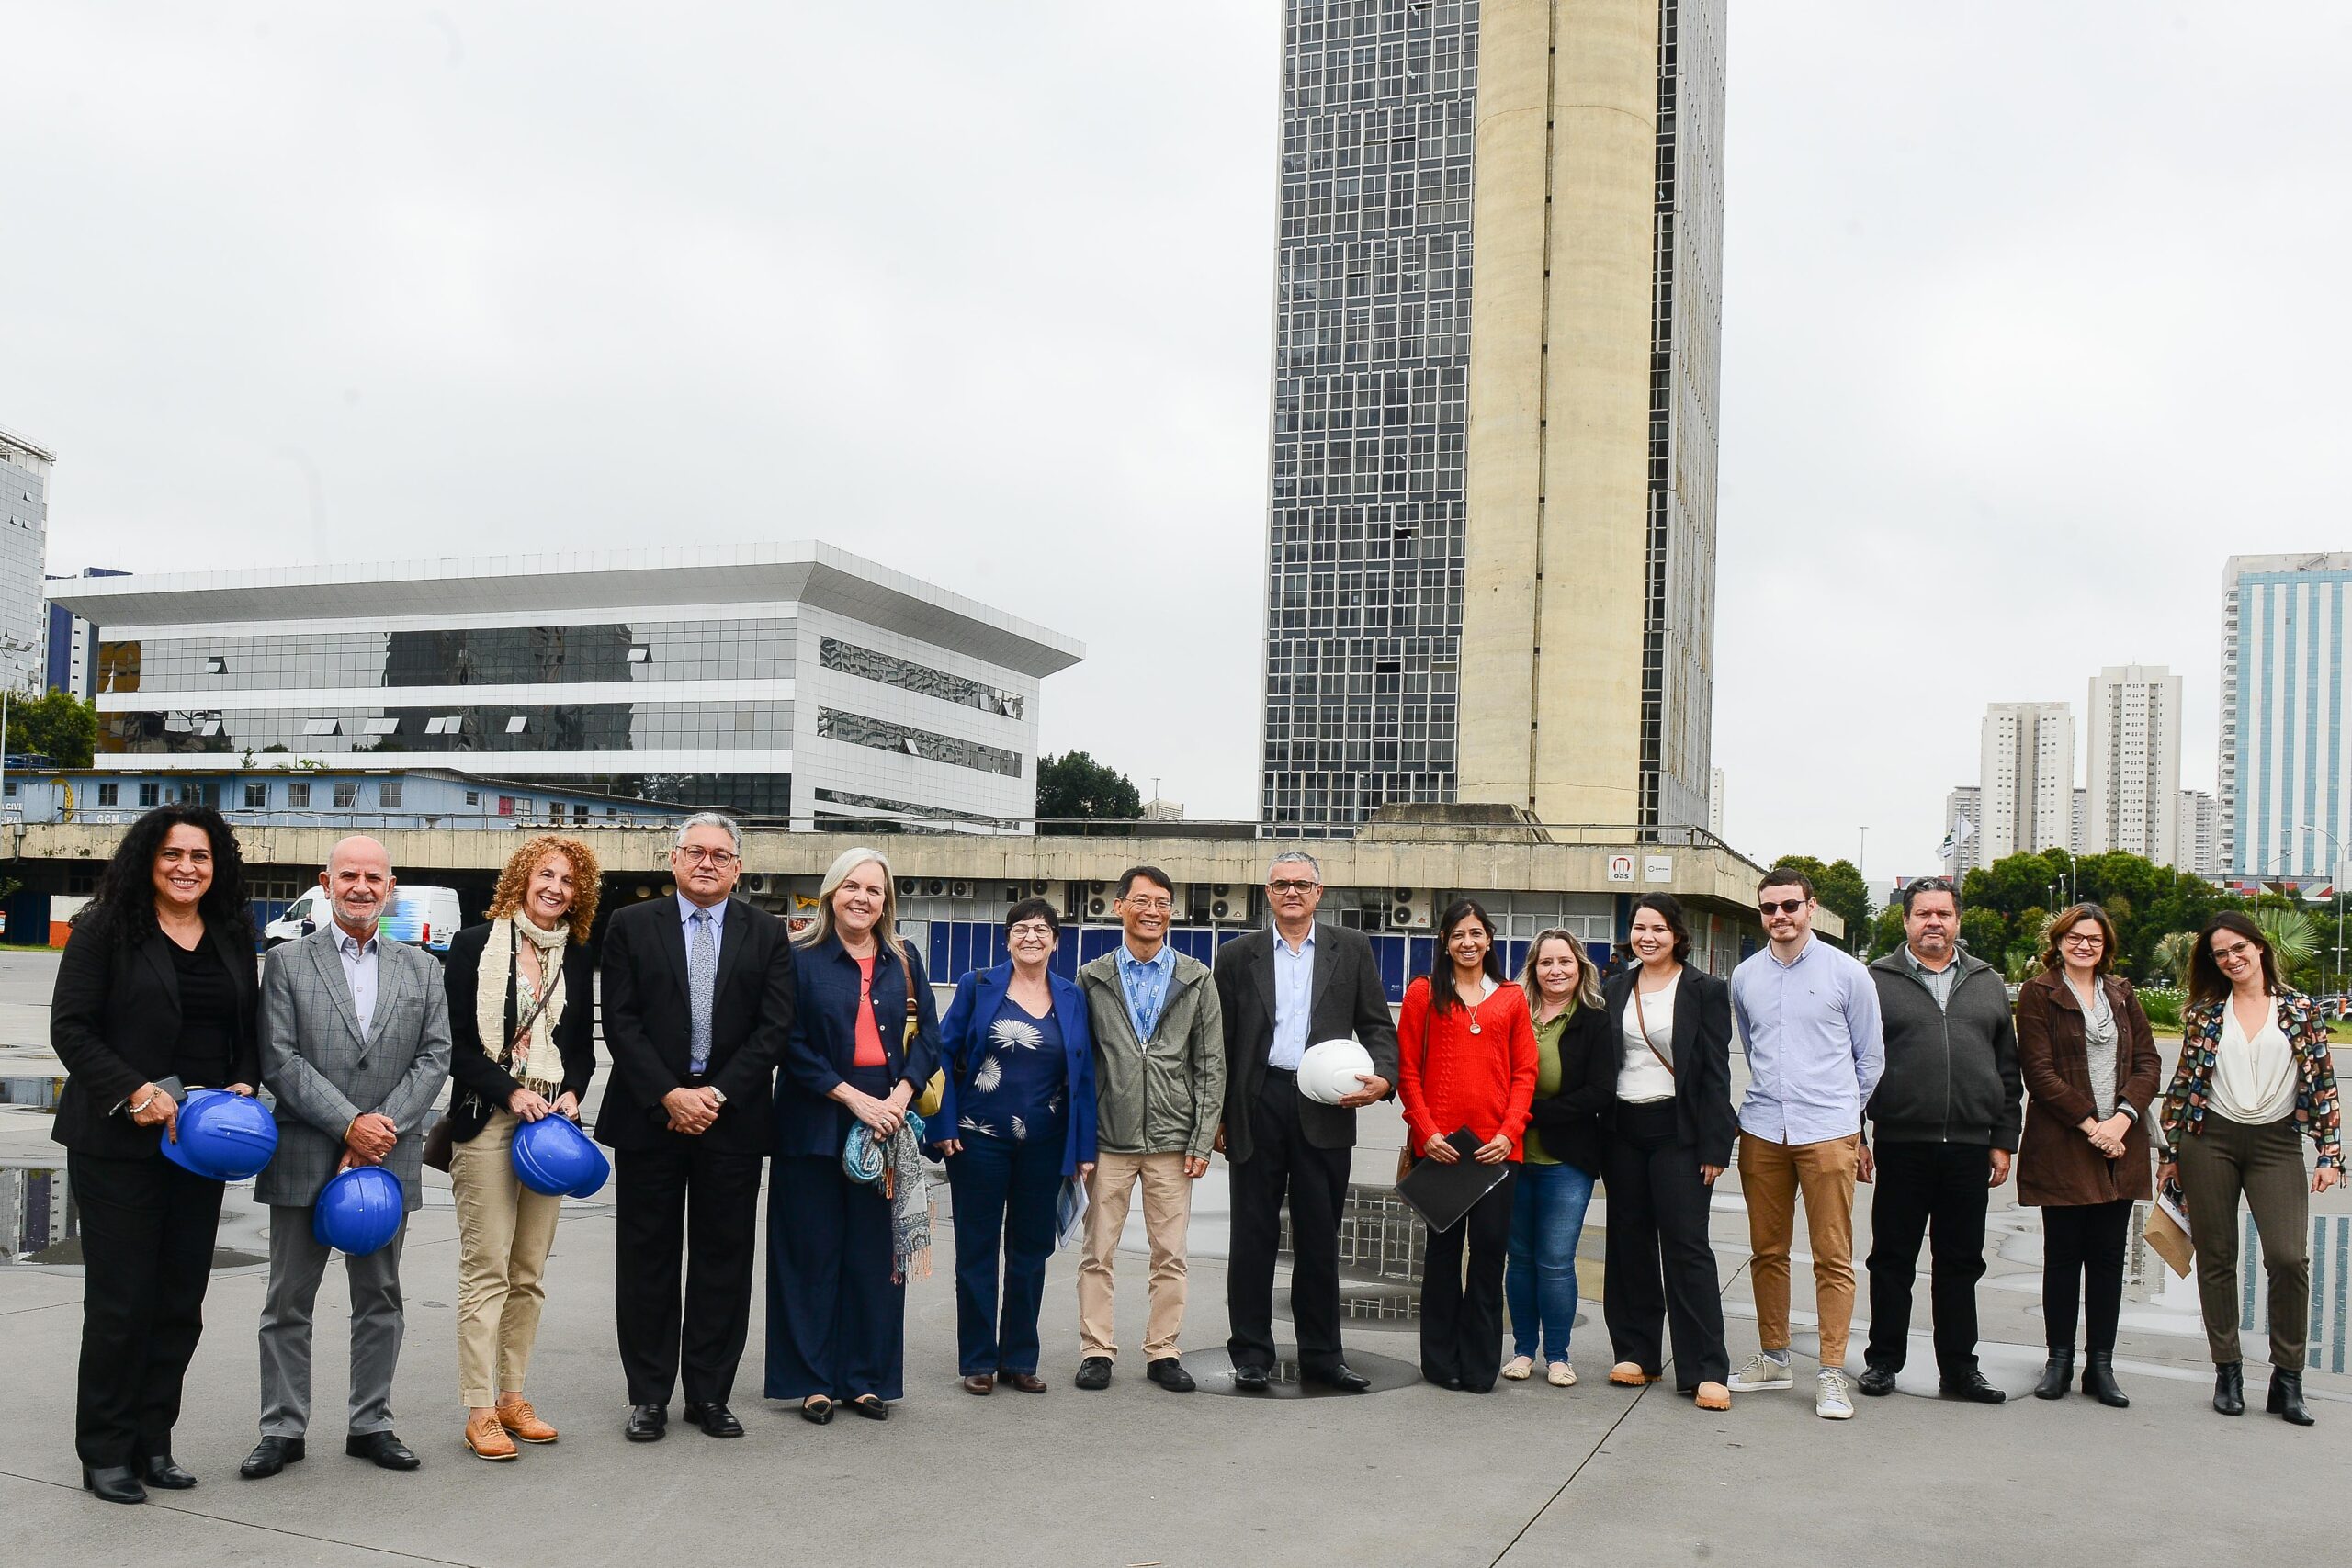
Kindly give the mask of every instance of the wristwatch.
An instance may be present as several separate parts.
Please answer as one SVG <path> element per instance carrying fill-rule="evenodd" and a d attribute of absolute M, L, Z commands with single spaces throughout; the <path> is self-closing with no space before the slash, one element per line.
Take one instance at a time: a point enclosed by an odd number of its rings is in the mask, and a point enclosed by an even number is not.
<path fill-rule="evenodd" d="M 716 1102 L 722 1107 L 727 1103 L 728 1098 L 723 1091 L 714 1085 L 707 1085 Z"/>

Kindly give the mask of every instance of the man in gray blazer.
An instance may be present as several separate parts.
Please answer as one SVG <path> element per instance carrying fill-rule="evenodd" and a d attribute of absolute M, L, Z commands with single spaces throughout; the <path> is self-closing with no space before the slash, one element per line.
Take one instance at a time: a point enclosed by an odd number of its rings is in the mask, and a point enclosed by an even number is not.
<path fill-rule="evenodd" d="M 264 964 L 260 1036 L 264 1080 L 275 1097 L 280 1144 L 257 1182 L 256 1197 L 270 1207 L 270 1272 L 261 1325 L 262 1439 L 240 1469 L 245 1478 L 271 1476 L 303 1458 L 309 1416 L 313 1306 L 331 1252 L 312 1237 L 311 1207 L 328 1180 L 347 1166 L 382 1164 L 399 1177 L 408 1212 L 421 1205 L 422 1133 L 449 1070 L 452 1045 L 446 992 L 439 964 L 424 952 L 378 934 L 396 888 L 387 851 L 372 838 L 355 836 L 339 840 L 321 878 L 332 902 L 333 921 L 310 936 L 269 952 Z M 352 1303 L 347 1453 L 391 1470 L 414 1470 L 421 1461 L 393 1434 L 390 1393 L 403 1327 L 399 1261 L 405 1232 L 405 1217 L 391 1242 L 372 1255 L 345 1258 Z"/>

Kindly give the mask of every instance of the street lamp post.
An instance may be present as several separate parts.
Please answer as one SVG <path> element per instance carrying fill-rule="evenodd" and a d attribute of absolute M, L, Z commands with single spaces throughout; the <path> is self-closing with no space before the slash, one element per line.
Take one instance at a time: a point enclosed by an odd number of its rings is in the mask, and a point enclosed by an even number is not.
<path fill-rule="evenodd" d="M 2332 870 L 2331 886 L 2337 905 L 2338 925 L 2335 953 L 2336 959 L 2336 990 L 2339 995 L 2343 991 L 2345 940 L 2345 900 L 2342 884 L 2344 867 L 2341 844 L 2336 836 L 2327 828 L 2315 824 L 2304 824 L 2301 829 L 2307 833 L 2317 833 L 2325 837 L 2330 843 Z"/>

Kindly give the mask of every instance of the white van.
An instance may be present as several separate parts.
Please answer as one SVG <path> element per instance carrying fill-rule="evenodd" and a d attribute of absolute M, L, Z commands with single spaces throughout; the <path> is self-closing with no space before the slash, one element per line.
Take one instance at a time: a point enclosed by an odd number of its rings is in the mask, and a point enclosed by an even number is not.
<path fill-rule="evenodd" d="M 442 886 L 398 885 L 392 908 L 379 919 L 381 934 L 422 947 L 444 958 L 462 922 L 458 895 L 455 889 Z M 264 947 L 272 948 L 312 933 L 333 918 L 324 888 L 313 886 L 288 906 L 280 917 L 264 927 Z"/>

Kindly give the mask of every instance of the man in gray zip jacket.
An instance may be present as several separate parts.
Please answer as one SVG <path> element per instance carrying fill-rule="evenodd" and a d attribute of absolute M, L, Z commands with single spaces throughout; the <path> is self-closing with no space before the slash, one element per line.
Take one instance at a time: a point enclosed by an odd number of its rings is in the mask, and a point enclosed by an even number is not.
<path fill-rule="evenodd" d="M 1940 1392 L 1946 1397 L 1996 1405 L 2007 1397 L 1978 1371 L 1975 1286 L 1982 1276 L 1990 1189 L 2006 1182 L 2019 1136 L 2023 1089 L 2011 1009 L 2001 972 L 1957 949 L 1958 896 L 1948 878 L 1915 880 L 1903 890 L 1906 945 L 1870 965 L 1880 998 L 1886 1067 L 1869 1105 L 1874 1147 L 1864 1155 L 1865 1179 L 1875 1167 L 1869 1270 L 1871 1325 L 1860 1391 L 1873 1397 L 1892 1393 L 1906 1355 L 1914 1282 L 1923 1235 L 1932 1234 L 1932 1314 Z"/>
<path fill-rule="evenodd" d="M 1226 1063 L 1219 998 L 1207 966 L 1171 949 L 1167 941 L 1173 912 L 1173 885 L 1162 870 L 1138 865 L 1121 875 L 1114 907 L 1125 933 L 1120 946 L 1080 968 L 1078 981 L 1089 1006 L 1098 1088 L 1097 1164 L 1091 1179 L 1078 1285 L 1082 1358 L 1075 1383 L 1086 1391 L 1107 1388 L 1115 1354 L 1113 1263 L 1135 1186 L 1140 1181 L 1150 1256 L 1149 1308 L 1143 1347 L 1148 1378 L 1173 1393 L 1194 1390 L 1177 1350 L 1187 1287 L 1186 1241 L 1193 1181 L 1205 1173 L 1223 1111 Z"/>

